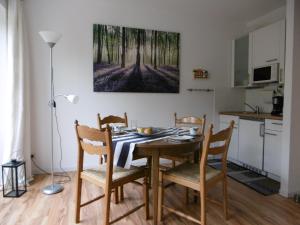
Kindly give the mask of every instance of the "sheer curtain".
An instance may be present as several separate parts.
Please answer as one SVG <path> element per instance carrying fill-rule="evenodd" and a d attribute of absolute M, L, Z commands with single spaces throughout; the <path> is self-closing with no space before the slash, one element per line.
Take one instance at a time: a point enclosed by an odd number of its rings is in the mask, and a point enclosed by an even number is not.
<path fill-rule="evenodd" d="M 23 33 L 24 29 L 23 24 L 23 1 L 19 0 L 9 0 L 7 6 L 7 67 L 4 81 L 6 87 L 5 100 L 2 106 L 6 110 L 5 115 L 8 116 L 4 118 L 5 139 L 2 162 L 6 162 L 13 158 L 20 160 L 25 160 L 27 169 L 28 179 L 31 179 L 31 163 L 30 156 L 31 152 L 30 145 L 30 123 L 29 80 L 29 75 L 26 64 L 24 55 L 24 37 Z"/>
<path fill-rule="evenodd" d="M 7 92 L 6 78 L 7 74 L 6 72 L 7 64 L 7 58 L 6 56 L 7 50 L 7 6 L 6 1 L 2 0 L 0 0 L 0 97 L 2 106 L 3 106 L 7 105 L 7 99 L 4 97 Z M 2 162 L 3 156 L 3 152 L 5 147 L 6 133 L 6 122 L 5 118 L 7 118 L 7 112 L 6 107 L 1 107 L 0 114 L 0 165 Z M 0 185 L 2 181 L 1 174 L 0 172 L 0 174 Z"/>

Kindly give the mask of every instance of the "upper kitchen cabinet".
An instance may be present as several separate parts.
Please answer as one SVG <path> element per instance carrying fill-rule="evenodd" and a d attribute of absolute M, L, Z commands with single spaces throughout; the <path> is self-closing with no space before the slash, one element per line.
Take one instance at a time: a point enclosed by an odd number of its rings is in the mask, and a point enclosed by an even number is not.
<path fill-rule="evenodd" d="M 232 69 L 233 76 L 232 79 L 232 87 L 245 87 L 249 85 L 249 35 L 248 35 L 241 37 L 233 41 L 233 46 L 232 53 L 233 53 L 232 60 L 233 58 Z"/>
<path fill-rule="evenodd" d="M 279 82 L 283 84 L 284 78 L 284 74 L 285 48 L 285 20 L 282 20 L 267 26 L 254 31 L 250 33 L 250 40 L 252 47 L 250 51 L 252 50 L 252 56 L 250 53 L 250 57 L 252 58 L 252 67 L 255 68 L 264 66 L 275 63 L 279 63 Z"/>
<path fill-rule="evenodd" d="M 277 65 L 271 68 L 276 68 L 276 82 L 283 84 L 284 82 L 285 51 L 285 20 L 282 20 L 254 31 L 249 34 L 234 40 L 233 39 L 232 61 L 232 87 L 255 87 L 255 84 L 253 82 L 253 70 L 256 68 L 266 67 L 278 63 L 278 72 L 277 69 Z M 264 82 L 265 83 L 269 83 L 274 81 Z"/>

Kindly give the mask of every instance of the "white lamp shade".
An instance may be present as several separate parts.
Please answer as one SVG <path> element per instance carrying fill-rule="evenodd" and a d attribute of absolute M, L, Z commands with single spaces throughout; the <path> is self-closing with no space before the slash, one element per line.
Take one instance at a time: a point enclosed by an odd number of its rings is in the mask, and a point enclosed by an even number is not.
<path fill-rule="evenodd" d="M 69 102 L 73 104 L 77 104 L 79 100 L 79 97 L 76 95 L 71 95 L 73 94 L 69 95 L 66 95 L 64 96 Z"/>
<path fill-rule="evenodd" d="M 51 43 L 56 44 L 61 37 L 62 35 L 59 33 L 52 31 L 40 31 L 39 33 L 43 40 L 47 43 Z"/>

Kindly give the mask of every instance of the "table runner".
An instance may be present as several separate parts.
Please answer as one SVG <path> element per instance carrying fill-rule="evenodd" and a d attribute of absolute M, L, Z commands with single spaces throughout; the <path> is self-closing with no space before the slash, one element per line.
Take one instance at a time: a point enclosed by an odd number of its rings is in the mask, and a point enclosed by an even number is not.
<path fill-rule="evenodd" d="M 163 139 L 176 134 L 181 135 L 188 134 L 189 132 L 190 131 L 178 128 L 167 128 L 169 129 L 164 129 L 159 132 L 156 134 L 147 137 L 138 135 L 139 134 L 130 133 L 123 135 L 116 136 L 112 138 L 114 153 L 114 165 L 128 169 L 129 169 L 132 163 L 134 149 L 136 144 L 145 143 Z"/>

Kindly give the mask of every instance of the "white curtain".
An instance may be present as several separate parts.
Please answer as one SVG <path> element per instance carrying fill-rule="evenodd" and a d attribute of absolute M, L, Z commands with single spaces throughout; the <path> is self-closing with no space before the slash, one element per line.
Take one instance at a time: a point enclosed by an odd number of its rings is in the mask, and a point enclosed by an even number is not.
<path fill-rule="evenodd" d="M 7 85 L 7 89 L 5 105 L 7 118 L 5 118 L 5 127 L 6 131 L 5 146 L 3 153 L 3 163 L 13 159 L 22 160 L 26 160 L 27 175 L 27 179 L 31 179 L 31 163 L 30 156 L 31 152 L 30 137 L 30 123 L 29 80 L 29 76 L 27 62 L 28 57 L 24 57 L 25 54 L 24 49 L 24 41 L 23 1 L 19 0 L 9 0 L 7 7 L 7 72 L 5 81 Z"/>

